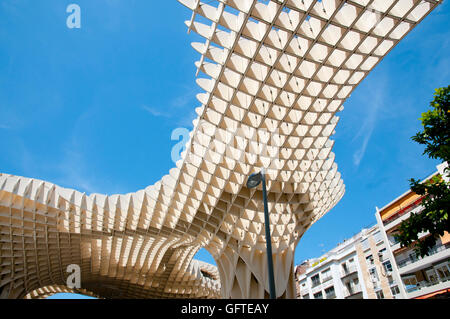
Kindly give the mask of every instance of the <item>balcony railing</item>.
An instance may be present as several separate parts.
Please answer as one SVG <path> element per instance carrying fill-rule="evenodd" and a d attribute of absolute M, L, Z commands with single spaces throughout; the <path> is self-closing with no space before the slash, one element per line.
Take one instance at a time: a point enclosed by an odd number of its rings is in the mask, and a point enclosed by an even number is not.
<path fill-rule="evenodd" d="M 411 211 L 420 205 L 423 200 L 425 196 L 423 196 L 419 198 L 412 203 L 405 207 L 401 208 L 395 213 L 394 212 L 393 216 L 387 219 L 383 222 L 385 226 L 389 224 L 407 213 Z"/>
<path fill-rule="evenodd" d="M 408 265 L 416 262 L 422 259 L 427 257 L 427 256 L 423 257 L 423 258 L 414 253 L 414 254 L 407 258 L 401 260 L 397 262 L 398 267 L 401 268 L 402 268 Z M 439 245 L 434 247 L 428 251 L 428 256 L 430 256 L 435 254 L 446 249 L 446 246 L 444 245 Z"/>
<path fill-rule="evenodd" d="M 333 291 L 333 293 L 326 294 L 326 299 L 333 299 L 337 296 L 336 295 Z"/>
<path fill-rule="evenodd" d="M 400 243 L 399 239 L 395 236 L 396 235 L 392 233 L 388 233 L 387 237 L 388 239 L 388 244 L 392 247 L 393 247 L 399 243 Z M 391 249 L 395 250 L 394 248 Z"/>
<path fill-rule="evenodd" d="M 332 278 L 332 276 L 330 275 L 327 276 L 322 278 L 322 282 L 325 283 L 327 281 L 331 280 Z"/>
<path fill-rule="evenodd" d="M 346 268 L 341 271 L 341 278 L 345 277 L 353 273 L 357 272 L 356 266 L 351 266 L 347 268 Z"/>
<path fill-rule="evenodd" d="M 418 282 L 417 285 L 408 285 L 405 287 L 407 292 L 410 293 L 424 288 L 429 287 L 440 284 L 445 282 L 450 281 L 450 276 L 446 276 L 448 277 L 440 278 L 439 278 L 433 281 L 426 281 L 426 280 Z"/>
<path fill-rule="evenodd" d="M 356 285 L 350 289 L 346 289 L 344 296 L 346 297 L 346 298 L 357 294 L 362 292 L 361 287 L 359 284 L 357 285 Z"/>

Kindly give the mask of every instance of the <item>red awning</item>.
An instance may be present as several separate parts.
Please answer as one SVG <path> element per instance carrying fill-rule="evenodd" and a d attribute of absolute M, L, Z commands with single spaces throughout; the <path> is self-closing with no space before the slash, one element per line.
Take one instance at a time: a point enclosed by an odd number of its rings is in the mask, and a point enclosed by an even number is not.
<path fill-rule="evenodd" d="M 442 290 L 441 290 L 428 294 L 414 298 L 415 299 L 427 299 L 436 295 L 441 294 L 448 292 L 450 292 L 450 289 L 444 289 Z"/>

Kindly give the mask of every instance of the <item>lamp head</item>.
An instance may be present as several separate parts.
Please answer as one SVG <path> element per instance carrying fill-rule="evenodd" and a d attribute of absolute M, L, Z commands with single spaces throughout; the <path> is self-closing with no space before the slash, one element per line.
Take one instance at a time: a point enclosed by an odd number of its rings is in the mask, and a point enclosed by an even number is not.
<path fill-rule="evenodd" d="M 261 172 L 257 173 L 254 173 L 249 176 L 246 184 L 248 188 L 252 188 L 256 187 L 261 183 L 262 179 L 262 177 Z"/>

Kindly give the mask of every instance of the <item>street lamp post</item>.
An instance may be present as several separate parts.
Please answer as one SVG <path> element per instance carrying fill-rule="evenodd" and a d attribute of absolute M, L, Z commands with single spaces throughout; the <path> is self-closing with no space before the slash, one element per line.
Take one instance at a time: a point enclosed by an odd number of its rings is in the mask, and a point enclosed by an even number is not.
<path fill-rule="evenodd" d="M 270 223 L 268 211 L 267 196 L 265 176 L 265 172 L 263 167 L 259 173 L 255 173 L 250 175 L 247 181 L 247 187 L 252 188 L 256 187 L 262 182 L 263 195 L 264 209 L 265 229 L 266 245 L 268 266 L 269 284 L 270 296 L 271 300 L 276 298 L 273 266 L 272 251 L 271 239 L 270 228 Z"/>

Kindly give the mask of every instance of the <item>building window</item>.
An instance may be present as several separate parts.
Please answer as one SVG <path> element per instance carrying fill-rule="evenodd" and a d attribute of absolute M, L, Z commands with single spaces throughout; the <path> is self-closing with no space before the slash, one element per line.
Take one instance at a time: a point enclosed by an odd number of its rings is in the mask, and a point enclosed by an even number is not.
<path fill-rule="evenodd" d="M 361 242 L 362 248 L 364 250 L 365 250 L 369 247 L 369 243 L 367 238 L 365 239 Z"/>
<path fill-rule="evenodd" d="M 323 299 L 322 291 L 319 292 L 315 294 L 314 295 L 314 299 Z"/>
<path fill-rule="evenodd" d="M 384 299 L 384 294 L 382 290 L 380 290 L 376 292 L 377 299 Z"/>
<path fill-rule="evenodd" d="M 394 296 L 400 293 L 398 286 L 393 286 L 392 285 L 391 290 L 392 295 L 394 295 Z"/>
<path fill-rule="evenodd" d="M 430 269 L 432 270 L 428 270 L 427 269 L 426 274 L 428 278 L 429 282 L 433 283 L 437 283 L 438 282 L 438 278 L 436 273 L 434 269 Z"/>
<path fill-rule="evenodd" d="M 334 286 L 332 286 L 330 287 L 325 289 L 326 298 L 329 299 L 335 298 L 335 293 Z"/>
<path fill-rule="evenodd" d="M 346 272 L 347 274 L 348 270 L 346 263 L 342 263 L 341 265 L 344 272 L 345 274 Z"/>
<path fill-rule="evenodd" d="M 324 282 L 331 279 L 332 278 L 330 269 L 329 268 L 327 269 L 321 273 L 322 281 L 323 282 Z"/>
<path fill-rule="evenodd" d="M 393 246 L 397 244 L 398 242 L 399 244 L 399 240 L 393 235 L 389 235 L 388 238 L 388 240 L 391 246 Z"/>
<path fill-rule="evenodd" d="M 449 266 L 447 264 L 440 266 L 436 267 L 437 272 L 441 280 L 445 280 L 450 279 L 450 275 Z"/>
<path fill-rule="evenodd" d="M 370 255 L 366 257 L 366 261 L 367 265 L 372 265 L 374 264 L 374 260 L 372 255 Z"/>
<path fill-rule="evenodd" d="M 416 277 L 413 275 L 411 276 L 410 276 L 402 278 L 403 281 L 407 292 L 411 292 L 418 289 Z"/>
<path fill-rule="evenodd" d="M 384 249 L 379 250 L 378 255 L 380 261 L 383 261 L 385 259 L 386 249 L 387 248 L 382 248 Z"/>
<path fill-rule="evenodd" d="M 317 274 L 311 277 L 312 285 L 314 287 L 320 284 L 320 279 L 319 274 Z"/>
<path fill-rule="evenodd" d="M 392 275 L 393 274 L 388 274 L 387 277 L 389 285 L 391 285 L 395 283 L 395 281 Z"/>
<path fill-rule="evenodd" d="M 371 269 L 370 267 L 369 272 L 372 282 L 374 282 L 378 281 L 378 277 L 377 272 L 375 267 L 372 268 Z"/>
<path fill-rule="evenodd" d="M 349 281 L 345 283 L 346 289 L 346 296 L 348 296 L 361 292 L 361 288 L 360 287 L 358 278 L 355 278 L 353 281 Z"/>
<path fill-rule="evenodd" d="M 405 285 L 416 285 L 417 283 L 416 277 L 413 275 L 414 276 L 410 276 L 403 278 L 403 283 L 404 281 Z"/>
<path fill-rule="evenodd" d="M 384 271 L 385 270 L 387 272 L 392 272 L 392 266 L 390 261 L 389 260 L 385 262 L 383 262 Z"/>
<path fill-rule="evenodd" d="M 380 243 L 378 242 L 382 241 L 382 235 L 380 231 L 378 231 L 378 232 L 373 235 L 373 236 L 375 243 Z"/>
<path fill-rule="evenodd" d="M 306 294 L 302 296 L 302 299 L 310 299 L 310 298 L 309 294 Z"/>

